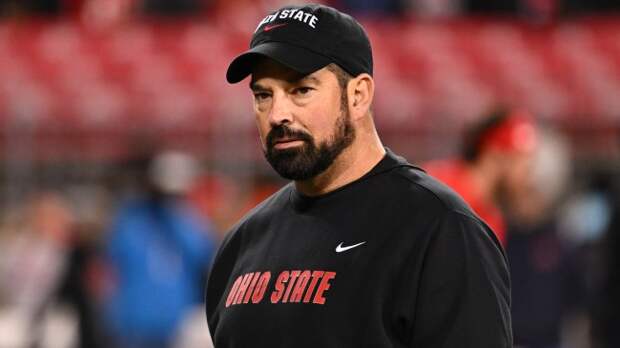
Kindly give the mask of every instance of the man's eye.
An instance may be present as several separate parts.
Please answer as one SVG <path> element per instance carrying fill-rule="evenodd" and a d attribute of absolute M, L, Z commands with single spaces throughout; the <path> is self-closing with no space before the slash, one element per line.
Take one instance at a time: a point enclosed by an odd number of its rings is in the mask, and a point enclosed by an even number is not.
<path fill-rule="evenodd" d="M 307 95 L 312 89 L 313 88 L 307 87 L 298 87 L 293 90 L 293 94 L 302 95 Z"/>
<path fill-rule="evenodd" d="M 257 92 L 255 93 L 254 94 L 254 98 L 258 101 L 266 100 L 266 99 L 270 97 L 270 94 L 265 92 Z"/>

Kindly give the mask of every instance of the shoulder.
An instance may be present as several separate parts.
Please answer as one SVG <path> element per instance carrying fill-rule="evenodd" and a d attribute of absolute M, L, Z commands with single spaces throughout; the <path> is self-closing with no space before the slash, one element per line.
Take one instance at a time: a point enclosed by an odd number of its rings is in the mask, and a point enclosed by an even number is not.
<path fill-rule="evenodd" d="M 431 226 L 452 225 L 451 230 L 462 233 L 482 235 L 498 247 L 499 241 L 491 230 L 473 211 L 460 195 L 444 184 L 418 167 L 409 165 L 396 168 L 387 173 L 383 186 L 386 191 L 386 197 L 391 200 L 395 200 L 393 206 L 417 221 L 425 221 L 427 226 L 432 228 L 428 231 L 435 230 Z"/>
<path fill-rule="evenodd" d="M 399 196 L 407 197 L 410 201 L 421 202 L 430 209 L 435 209 L 438 213 L 450 212 L 457 213 L 471 218 L 478 219 L 462 197 L 446 185 L 433 177 L 420 168 L 413 166 L 402 166 L 395 169 L 389 173 L 392 184 L 397 191 L 403 193 Z"/>

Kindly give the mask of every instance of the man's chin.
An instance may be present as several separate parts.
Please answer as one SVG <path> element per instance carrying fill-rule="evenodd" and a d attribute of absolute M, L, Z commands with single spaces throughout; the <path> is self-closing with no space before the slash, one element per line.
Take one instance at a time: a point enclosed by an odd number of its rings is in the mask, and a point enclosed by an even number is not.
<path fill-rule="evenodd" d="M 288 148 L 279 150 L 271 149 L 269 156 L 266 156 L 268 161 L 274 170 L 283 178 L 291 180 L 306 180 L 312 178 L 312 167 L 311 163 L 305 163 L 303 156 L 304 156 L 303 151 L 300 147 L 296 147 L 292 148 Z"/>

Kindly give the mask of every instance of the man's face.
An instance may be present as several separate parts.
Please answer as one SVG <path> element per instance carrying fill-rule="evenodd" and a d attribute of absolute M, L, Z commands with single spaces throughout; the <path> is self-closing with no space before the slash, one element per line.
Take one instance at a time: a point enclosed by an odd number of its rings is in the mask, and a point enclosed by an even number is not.
<path fill-rule="evenodd" d="M 499 164 L 500 175 L 496 193 L 496 197 L 501 200 L 506 200 L 510 197 L 523 191 L 530 189 L 532 175 L 533 153 L 527 152 L 513 152 L 511 153 L 503 153 L 497 155 Z"/>
<path fill-rule="evenodd" d="M 353 142 L 355 134 L 349 115 L 346 91 L 341 91 L 335 74 L 326 68 L 321 69 L 311 74 L 304 76 L 269 59 L 262 59 L 256 66 L 252 75 L 251 89 L 254 95 L 254 110 L 265 157 L 274 169 L 284 178 L 294 180 L 304 180 L 311 179 L 329 168 L 339 154 Z"/>

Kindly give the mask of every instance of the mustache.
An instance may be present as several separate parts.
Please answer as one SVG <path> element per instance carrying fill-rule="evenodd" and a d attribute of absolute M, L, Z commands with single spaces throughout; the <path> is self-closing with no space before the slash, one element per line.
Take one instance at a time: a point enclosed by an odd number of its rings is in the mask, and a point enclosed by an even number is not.
<path fill-rule="evenodd" d="M 307 133 L 300 131 L 292 129 L 285 125 L 279 125 L 272 128 L 266 137 L 266 141 L 268 148 L 272 148 L 277 142 L 283 139 L 299 140 L 309 142 L 313 141 L 312 137 Z"/>

